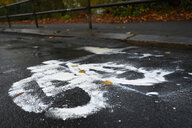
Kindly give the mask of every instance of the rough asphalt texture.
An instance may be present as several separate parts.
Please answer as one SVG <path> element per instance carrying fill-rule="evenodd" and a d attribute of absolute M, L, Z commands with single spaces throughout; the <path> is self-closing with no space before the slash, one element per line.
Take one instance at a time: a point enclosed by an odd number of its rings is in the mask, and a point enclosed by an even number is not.
<path fill-rule="evenodd" d="M 63 120 L 48 118 L 42 113 L 42 114 L 29 113 L 24 111 L 14 103 L 8 95 L 8 91 L 11 86 L 15 82 L 28 77 L 31 76 L 30 70 L 25 69 L 28 67 L 38 65 L 44 61 L 61 59 L 65 61 L 78 58 L 87 55 L 91 55 L 92 53 L 81 50 L 77 50 L 75 49 L 84 46 L 93 46 L 105 48 L 121 48 L 128 47 L 128 44 L 117 40 L 113 40 L 101 39 L 93 37 L 70 37 L 66 38 L 62 37 L 56 37 L 50 40 L 48 36 L 34 36 L 18 34 L 1 34 L 0 35 L 0 113 L 0 127 L 5 128 L 67 128 L 128 128 L 190 128 L 192 127 L 192 76 L 187 73 L 192 73 L 192 52 L 189 50 L 178 50 L 165 48 L 149 47 L 138 47 L 134 49 L 125 50 L 126 54 L 104 55 L 97 55 L 93 58 L 88 59 L 83 63 L 102 62 L 106 62 L 115 61 L 128 63 L 137 67 L 143 67 L 149 69 L 162 69 L 176 71 L 172 74 L 166 76 L 167 82 L 148 87 L 138 86 L 127 86 L 145 93 L 153 91 L 155 92 L 159 92 L 160 96 L 146 96 L 133 91 L 129 91 L 113 86 L 107 86 L 104 88 L 108 93 L 105 94 L 109 99 L 108 103 L 115 105 L 102 110 L 95 114 L 91 115 L 86 118 L 82 118 L 63 121 Z M 167 33 L 161 33 L 164 35 L 168 34 L 172 32 L 179 35 L 183 34 L 182 36 L 190 37 L 191 33 L 191 28 L 186 27 L 186 33 L 180 33 L 179 31 L 167 29 Z M 134 56 L 140 56 L 145 53 L 163 55 L 161 58 L 152 56 L 139 59 Z M 124 75 L 129 77 L 132 79 L 142 77 L 138 74 L 133 74 L 133 76 Z M 156 31 L 147 30 L 147 33 L 151 34 L 155 33 L 160 34 Z M 84 96 L 86 98 L 87 98 L 85 93 L 81 92 Z M 79 102 L 80 105 L 85 103 Z"/>

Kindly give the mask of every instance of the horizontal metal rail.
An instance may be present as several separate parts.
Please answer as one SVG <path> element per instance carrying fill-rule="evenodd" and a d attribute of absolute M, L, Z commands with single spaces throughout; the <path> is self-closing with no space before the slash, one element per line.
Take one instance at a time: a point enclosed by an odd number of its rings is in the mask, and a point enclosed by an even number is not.
<path fill-rule="evenodd" d="M 98 5 L 90 6 L 91 9 L 96 8 L 110 7 L 115 6 L 121 6 L 131 4 L 138 4 L 150 2 L 155 2 L 158 0 L 136 0 L 134 1 L 122 2 L 116 3 L 106 4 L 102 4 Z M 87 10 L 87 7 L 79 7 L 81 8 L 76 8 L 64 9 L 54 10 L 48 11 L 36 12 L 36 15 L 42 15 L 47 14 L 60 13 L 65 12 L 78 11 Z M 32 13 L 25 13 L 21 14 L 10 15 L 8 16 L 12 18 L 15 17 L 20 17 L 27 16 L 31 16 L 34 14 Z M 0 16 L 0 19 L 6 18 L 6 16 Z"/>
<path fill-rule="evenodd" d="M 102 8 L 107 7 L 120 6 L 128 5 L 131 4 L 129 5 L 134 4 L 138 4 L 147 3 L 151 2 L 149 3 L 153 2 L 157 2 L 157 0 L 132 0 L 130 1 L 124 2 L 112 3 L 106 4 L 102 4 L 91 6 L 91 8 Z"/>
<path fill-rule="evenodd" d="M 9 15 L 10 18 L 17 17 L 32 16 L 34 14 L 32 13 L 23 13 L 25 14 L 21 14 Z M 6 16 L 0 16 L 0 19 L 6 18 Z"/>
<path fill-rule="evenodd" d="M 57 10 L 46 11 L 40 12 L 36 12 L 36 15 L 42 15 L 49 14 L 58 13 L 65 12 L 78 11 L 85 10 L 88 8 L 86 7 L 82 7 L 80 8 L 63 9 Z M 17 17 L 31 16 L 34 14 L 32 13 L 25 13 L 21 14 L 9 15 L 10 18 Z M 6 18 L 6 16 L 0 16 L 0 19 L 2 19 Z"/>
<path fill-rule="evenodd" d="M 80 7 L 82 8 L 78 8 L 64 9 L 56 10 L 48 11 L 38 12 L 35 14 L 40 15 L 49 14 L 58 13 L 65 12 L 78 11 L 86 10 L 88 8 L 86 7 Z"/>
<path fill-rule="evenodd" d="M 5 16 L 0 16 L 0 19 L 4 19 L 8 17 L 9 18 L 17 17 L 32 16 L 42 15 L 49 14 L 57 13 L 68 12 L 77 11 L 88 10 L 98 8 L 103 8 L 108 7 L 119 6 L 132 5 L 137 4 L 148 3 L 160 1 L 161 0 L 133 0 L 129 1 L 121 2 L 113 3 L 105 4 L 101 4 L 90 6 L 90 4 L 86 7 L 75 8 L 65 9 L 54 10 L 46 11 L 39 12 L 27 13 L 17 14 Z M 25 0 L 23 1 L 11 4 L 5 6 L 1 6 L 0 9 L 3 8 L 12 6 L 25 3 L 30 1 L 32 0 Z M 89 11 L 89 16 L 91 16 L 91 11 Z M 88 0 L 88 4 L 90 1 L 91 0 Z M 89 21 L 90 22 L 91 22 L 90 18 Z M 92 28 L 91 25 L 90 28 Z"/>

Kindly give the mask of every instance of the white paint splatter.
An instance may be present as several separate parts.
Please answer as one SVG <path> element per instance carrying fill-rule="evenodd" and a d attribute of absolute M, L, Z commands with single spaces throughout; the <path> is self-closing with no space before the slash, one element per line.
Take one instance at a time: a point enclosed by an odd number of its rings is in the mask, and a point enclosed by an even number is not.
<path fill-rule="evenodd" d="M 77 49 L 82 50 L 83 50 L 96 54 L 123 54 L 127 52 L 122 52 L 125 50 L 137 48 L 138 47 L 129 46 L 131 47 L 121 48 L 108 48 L 94 47 L 89 46 L 91 47 L 86 46 L 88 47 L 82 47 Z M 149 57 L 162 57 L 165 55 L 157 55 L 146 53 L 145 53 L 140 56 L 135 58 L 139 58 L 141 59 Z M 134 55 L 139 55 L 138 53 L 134 53 Z"/>
<path fill-rule="evenodd" d="M 120 123 L 123 121 L 119 120 L 117 121 Z"/>
<path fill-rule="evenodd" d="M 11 73 L 16 71 L 16 69 L 11 69 L 3 72 L 4 74 Z"/>
<path fill-rule="evenodd" d="M 93 114 L 102 109 L 103 108 L 107 107 L 106 106 L 105 100 L 103 96 L 103 92 L 98 91 L 94 91 L 90 92 L 89 90 L 89 94 L 91 97 L 91 99 L 89 103 L 83 106 L 79 106 L 72 108 L 50 108 L 48 112 L 45 114 L 48 116 L 53 116 L 57 118 L 61 118 L 61 119 L 65 120 L 69 118 L 78 118 L 82 117 L 86 118 L 88 115 Z M 93 85 L 93 84 L 90 86 L 99 86 L 97 85 Z"/>
<path fill-rule="evenodd" d="M 72 68 L 73 63 L 66 63 L 59 61 L 47 61 L 42 63 L 46 65 L 42 65 L 31 67 L 27 68 L 30 69 L 33 74 L 31 77 L 22 80 L 13 84 L 9 91 L 9 95 L 14 98 L 14 102 L 24 110 L 29 112 L 33 112 L 37 113 L 46 112 L 46 115 L 51 115 L 55 117 L 56 118 L 60 118 L 64 120 L 70 118 L 74 118 L 85 117 L 98 111 L 107 106 L 106 102 L 106 98 L 103 97 L 104 92 L 99 89 L 100 85 L 97 85 L 93 83 L 94 78 L 92 78 L 92 75 L 82 74 L 79 73 L 79 68 Z M 32 89 L 25 89 L 31 84 L 29 83 L 33 81 L 35 81 L 40 89 L 42 90 L 45 95 L 44 97 L 53 97 L 60 93 L 72 88 L 78 87 L 82 89 L 88 93 L 91 98 L 90 102 L 87 104 L 83 106 L 79 106 L 72 108 L 55 108 L 51 107 L 52 103 L 53 102 L 47 103 L 44 102 L 42 97 L 39 97 L 39 92 L 34 92 L 38 90 Z M 70 83 L 69 84 L 65 86 L 55 87 L 52 82 L 53 80 L 63 81 L 67 81 Z M 62 66 L 59 64 L 65 64 L 69 67 Z M 22 94 L 18 96 L 17 97 L 18 94 Z"/>
<path fill-rule="evenodd" d="M 144 86 L 151 86 L 155 84 L 164 82 L 167 80 L 163 77 L 173 72 L 160 69 L 154 70 L 147 70 L 143 68 L 137 68 L 131 65 L 125 64 L 119 64 L 111 62 L 104 63 L 90 64 L 80 64 L 76 62 L 72 61 L 63 62 L 63 61 L 52 60 L 44 62 L 42 65 L 27 68 L 33 73 L 31 77 L 21 80 L 13 84 L 9 91 L 9 95 L 14 98 L 14 102 L 24 110 L 30 112 L 40 113 L 45 112 L 45 115 L 65 120 L 68 119 L 86 117 L 91 114 L 93 114 L 108 106 L 106 102 L 107 98 L 104 95 L 105 91 L 100 89 L 101 84 L 95 84 L 99 81 L 104 81 L 108 80 L 113 82 L 113 85 L 125 89 L 143 94 L 143 93 L 125 86 L 125 85 Z M 46 102 L 46 98 L 53 98 L 57 95 L 70 89 L 76 88 L 77 86 L 87 92 L 91 99 L 86 105 L 69 108 L 65 107 L 61 108 L 57 107 L 52 107 L 53 101 Z M 141 78 L 130 79 L 123 75 L 126 71 L 131 71 L 137 73 L 143 74 L 143 77 Z M 56 87 L 53 81 L 58 81 L 67 82 L 66 85 Z M 86 73 L 80 73 L 79 70 L 84 70 Z M 77 64 L 79 66 L 73 66 Z"/>
<path fill-rule="evenodd" d="M 34 46 L 31 48 L 37 49 L 40 47 L 38 46 Z"/>
<path fill-rule="evenodd" d="M 163 57 L 163 55 L 156 55 L 145 53 L 146 54 L 141 54 L 143 55 L 139 57 L 140 59 L 150 57 Z"/>
<path fill-rule="evenodd" d="M 149 57 L 159 57 L 157 58 L 162 57 L 165 55 L 159 55 L 147 53 L 142 54 L 140 53 L 131 53 L 129 54 L 134 56 L 129 56 L 129 58 L 137 58 L 141 59 Z"/>
<path fill-rule="evenodd" d="M 138 47 L 133 47 L 119 48 L 107 48 L 93 47 L 83 47 L 78 49 L 82 49 L 89 52 L 96 54 L 113 54 L 124 53 L 126 52 L 121 52 L 124 50 L 136 48 Z"/>
<path fill-rule="evenodd" d="M 145 94 L 148 96 L 158 96 L 160 94 L 157 92 L 149 92 Z"/>

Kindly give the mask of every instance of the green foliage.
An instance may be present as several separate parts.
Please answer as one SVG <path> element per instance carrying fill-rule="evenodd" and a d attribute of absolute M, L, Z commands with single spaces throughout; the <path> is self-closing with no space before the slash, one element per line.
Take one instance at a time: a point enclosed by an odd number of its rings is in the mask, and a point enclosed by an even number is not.
<path fill-rule="evenodd" d="M 130 5 L 118 7 L 112 8 L 109 10 L 107 10 L 111 13 L 112 13 L 113 16 L 118 16 L 122 17 L 127 16 L 135 16 L 139 15 L 143 13 L 147 13 L 149 10 L 149 9 L 146 5 L 142 4 L 143 5 Z"/>
<path fill-rule="evenodd" d="M 61 19 L 70 19 L 71 17 L 71 16 L 67 14 L 63 16 L 62 15 Z"/>
<path fill-rule="evenodd" d="M 114 16 L 124 17 L 125 16 L 135 16 L 139 15 L 143 13 L 147 13 L 150 10 L 155 10 L 159 12 L 159 14 L 165 14 L 165 13 L 169 14 L 173 9 L 173 8 L 178 9 L 185 9 L 192 10 L 192 0 L 168 0 L 166 1 L 164 0 L 156 3 L 140 4 L 136 5 L 132 5 L 117 7 L 110 8 L 105 11 L 109 13 L 110 13 Z"/>
<path fill-rule="evenodd" d="M 18 0 L 1 0 L 0 2 L 0 6 L 5 5 L 16 2 L 20 1 Z"/>
<path fill-rule="evenodd" d="M 110 13 L 114 16 L 124 17 L 125 16 L 135 16 L 139 15 L 143 13 L 147 13 L 150 10 L 154 10 L 152 9 L 159 11 L 159 13 L 170 13 L 173 8 L 180 9 L 185 9 L 192 10 L 192 0 L 161 0 L 163 1 L 157 3 L 130 5 L 117 7 L 113 7 L 105 8 L 103 13 L 102 14 Z M 43 11 L 60 9 L 69 8 L 74 8 L 87 6 L 87 0 L 34 0 L 36 4 L 35 5 L 35 10 L 38 11 Z M 30 2 L 24 4 L 15 6 L 13 7 L 9 7 L 9 11 L 8 9 L 9 14 L 14 14 L 32 12 L 32 8 Z M 71 12 L 66 14 L 64 13 L 52 14 L 40 16 L 37 17 L 39 18 L 57 18 L 68 19 L 72 17 L 72 16 L 76 16 L 81 12 Z M 98 4 L 111 3 L 117 2 L 128 1 L 129 0 L 91 0 L 91 4 L 94 5 Z M 16 2 L 22 0 L 0 0 L 0 6 Z M 5 15 L 5 11 L 4 9 L 0 9 L 0 15 Z M 16 18 L 19 19 L 30 19 L 31 17 L 23 17 L 21 18 Z M 91 11 L 95 14 L 97 14 L 96 8 Z"/>
<path fill-rule="evenodd" d="M 169 4 L 174 6 L 178 6 L 182 8 L 191 8 L 192 4 L 192 0 L 168 0 Z"/>
<path fill-rule="evenodd" d="M 192 0 L 180 0 L 180 7 L 187 9 L 192 9 Z"/>

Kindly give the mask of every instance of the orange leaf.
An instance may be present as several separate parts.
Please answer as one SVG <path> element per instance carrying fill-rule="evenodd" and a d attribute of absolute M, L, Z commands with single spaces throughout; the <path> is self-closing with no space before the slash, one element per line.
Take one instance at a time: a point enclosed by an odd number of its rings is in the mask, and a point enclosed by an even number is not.
<path fill-rule="evenodd" d="M 49 39 L 53 39 L 54 37 L 53 36 L 49 36 Z"/>

